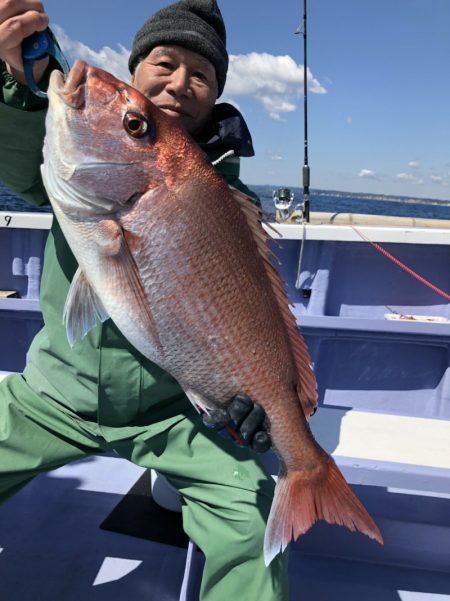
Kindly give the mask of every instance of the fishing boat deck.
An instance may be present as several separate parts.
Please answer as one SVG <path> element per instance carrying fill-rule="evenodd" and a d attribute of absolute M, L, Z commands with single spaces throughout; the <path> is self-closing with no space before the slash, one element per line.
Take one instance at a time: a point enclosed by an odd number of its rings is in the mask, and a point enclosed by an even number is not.
<path fill-rule="evenodd" d="M 450 598 L 450 381 L 447 376 L 450 353 L 450 304 L 403 274 L 361 238 L 359 231 L 414 266 L 444 290 L 450 289 L 450 237 L 443 223 L 430 228 L 417 224 L 356 223 L 332 224 L 328 223 L 300 226 L 276 225 L 283 237 L 274 249 L 281 260 L 280 272 L 291 285 L 293 312 L 309 343 L 319 382 L 320 409 L 310 423 L 316 438 L 332 455 L 384 533 L 384 548 L 362 536 L 320 523 L 293 545 L 290 563 L 290 583 L 293 600 L 312 601 L 442 601 Z M 102 455 L 74 463 L 38 477 L 0 508 L 0 599 L 4 601 L 101 599 L 197 600 L 203 559 L 199 550 L 192 554 L 190 589 L 184 577 L 188 545 L 180 524 L 180 514 L 160 509 L 151 498 L 149 473 L 118 457 Z M 0 375 L 20 370 L 30 338 L 40 326 L 38 287 L 43 244 L 51 221 L 51 215 L 0 214 L 2 273 L 1 289 L 18 291 L 18 298 L 0 298 Z M 270 473 L 277 474 L 276 458 L 269 454 L 265 457 Z M 415 319 L 393 319 L 408 313 Z M 298 250 L 305 244 L 301 262 Z"/>
<path fill-rule="evenodd" d="M 117 457 L 94 457 L 67 466 L 37 478 L 3 507 L 0 516 L 1 533 L 0 574 L 3 601 L 28 601 L 37 597 L 48 601 L 84 599 L 95 601 L 105 599 L 126 600 L 133 598 L 156 600 L 179 600 L 187 549 L 101 529 L 102 523 L 142 475 L 142 470 Z M 301 599 L 307 601 L 342 599 L 376 601 L 438 599 L 450 598 L 450 585 L 445 574 L 304 555 L 296 548 L 291 557 L 290 578 L 293 600 L 301 593 Z M 187 599 L 197 599 L 202 562 L 199 552 L 192 578 L 193 589 Z"/>
<path fill-rule="evenodd" d="M 186 560 L 186 548 L 104 529 L 102 524 L 127 497 L 134 486 L 143 476 L 143 470 L 118 457 L 110 456 L 96 456 L 69 465 L 38 477 L 2 507 L 0 514 L 0 575 L 2 601 L 33 601 L 37 598 L 47 601 L 77 601 L 81 598 L 87 601 L 143 599 L 153 601 L 197 601 L 203 558 L 197 550 L 192 572 L 189 594 L 180 597 Z M 447 573 L 335 557 L 326 555 L 327 530 L 321 530 L 322 548 L 317 556 L 303 552 L 300 544 L 296 544 L 291 554 L 290 565 L 291 598 L 306 601 L 336 601 L 342 599 L 353 601 L 440 601 L 450 598 L 450 580 Z M 140 496 L 142 517 L 152 519 L 150 490 Z M 130 511 L 136 511 L 136 504 L 130 504 Z M 129 515 L 131 521 L 136 515 Z"/>

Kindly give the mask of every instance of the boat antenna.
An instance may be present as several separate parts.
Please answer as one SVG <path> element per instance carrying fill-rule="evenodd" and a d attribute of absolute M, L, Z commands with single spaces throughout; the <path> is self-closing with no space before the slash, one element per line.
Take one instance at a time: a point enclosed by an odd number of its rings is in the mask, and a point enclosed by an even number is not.
<path fill-rule="evenodd" d="M 308 158 L 308 97 L 307 93 L 308 85 L 307 50 L 307 0 L 304 0 L 304 11 L 302 24 L 299 27 L 295 33 L 303 35 L 303 56 L 304 54 L 303 71 L 304 107 L 304 160 L 302 172 L 303 186 L 303 209 L 302 209 L 304 221 L 309 222 L 310 220 L 310 170 Z"/>

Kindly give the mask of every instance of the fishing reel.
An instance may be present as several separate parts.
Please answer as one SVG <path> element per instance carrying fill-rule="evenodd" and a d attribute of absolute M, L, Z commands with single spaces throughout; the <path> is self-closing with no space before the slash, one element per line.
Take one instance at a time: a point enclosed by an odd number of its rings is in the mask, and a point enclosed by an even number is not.
<path fill-rule="evenodd" d="M 288 188 L 280 188 L 273 191 L 273 200 L 276 210 L 276 220 L 281 222 L 286 221 L 289 217 L 291 208 L 293 204 L 294 198 L 294 193 Z"/>
<path fill-rule="evenodd" d="M 289 188 L 281 188 L 274 190 L 272 195 L 276 211 L 276 221 L 280 223 L 286 222 L 289 223 L 302 223 L 304 219 L 303 205 L 298 204 L 293 207 L 294 199 L 294 192 Z"/>

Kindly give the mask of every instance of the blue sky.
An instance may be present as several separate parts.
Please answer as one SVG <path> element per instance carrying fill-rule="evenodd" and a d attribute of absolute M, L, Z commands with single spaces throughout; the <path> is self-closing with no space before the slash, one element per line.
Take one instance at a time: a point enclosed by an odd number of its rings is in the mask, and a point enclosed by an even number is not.
<path fill-rule="evenodd" d="M 309 128 L 309 158 L 312 188 L 435 198 L 450 200 L 450 0 L 308 0 Z M 228 49 L 231 56 L 230 75 L 222 99 L 233 102 L 244 114 L 253 136 L 256 157 L 243 160 L 242 179 L 249 184 L 300 185 L 303 160 L 303 39 L 294 33 L 303 17 L 303 0 L 219 0 L 228 30 Z M 126 59 L 135 32 L 150 14 L 170 3 L 165 0 L 129 0 L 126 4 L 100 0 L 80 0 L 76 3 L 44 0 L 51 22 L 61 28 L 57 31 L 70 61 L 78 57 L 126 77 Z"/>

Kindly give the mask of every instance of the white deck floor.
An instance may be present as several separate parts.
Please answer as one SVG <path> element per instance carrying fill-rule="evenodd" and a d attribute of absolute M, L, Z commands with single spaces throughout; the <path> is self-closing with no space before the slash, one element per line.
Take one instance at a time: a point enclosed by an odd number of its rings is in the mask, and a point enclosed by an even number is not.
<path fill-rule="evenodd" d="M 98 527 L 142 474 L 143 470 L 113 455 L 89 458 L 40 476 L 0 508 L 0 601 L 135 601 L 178 601 L 183 575 L 186 553 L 184 549 L 103 530 Z M 291 555 L 290 571 L 291 601 L 441 601 L 450 599 L 450 585 L 448 574 L 435 573 L 302 556 L 296 549 Z M 195 594 L 189 601 L 199 598 Z M 198 569 L 196 581 L 201 576 Z"/>

